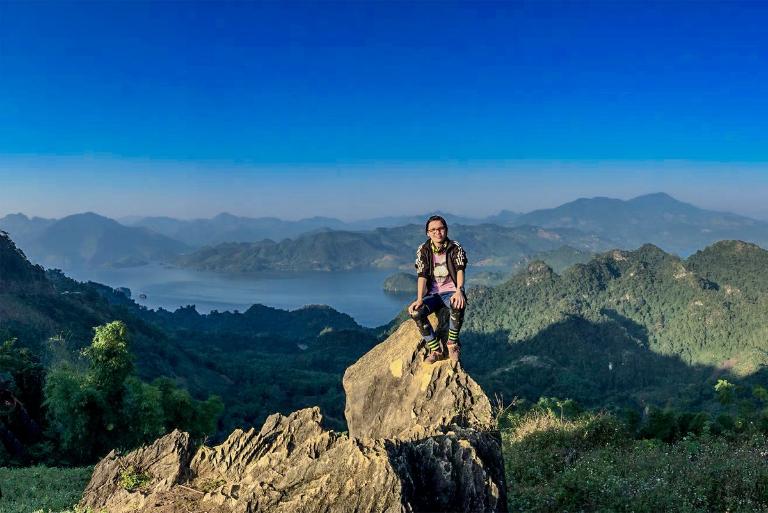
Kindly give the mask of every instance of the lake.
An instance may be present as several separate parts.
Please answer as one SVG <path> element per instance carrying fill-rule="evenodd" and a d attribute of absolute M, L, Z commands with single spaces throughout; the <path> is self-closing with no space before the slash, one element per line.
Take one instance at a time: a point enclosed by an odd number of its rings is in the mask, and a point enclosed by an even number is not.
<path fill-rule="evenodd" d="M 385 278 L 397 271 L 312 272 L 294 273 L 225 274 L 178 269 L 152 265 L 131 268 L 111 269 L 65 270 L 67 275 L 79 281 L 93 281 L 114 287 L 128 287 L 137 303 L 153 309 L 161 307 L 171 311 L 181 306 L 193 304 L 201 314 L 212 310 L 225 311 L 244 311 L 252 305 L 257 303 L 277 308 L 291 310 L 310 304 L 326 304 L 353 317 L 359 324 L 369 327 L 379 326 L 388 322 L 398 314 L 415 295 L 396 296 L 384 292 L 382 288 Z M 140 299 L 139 294 L 145 294 L 147 299 Z"/>

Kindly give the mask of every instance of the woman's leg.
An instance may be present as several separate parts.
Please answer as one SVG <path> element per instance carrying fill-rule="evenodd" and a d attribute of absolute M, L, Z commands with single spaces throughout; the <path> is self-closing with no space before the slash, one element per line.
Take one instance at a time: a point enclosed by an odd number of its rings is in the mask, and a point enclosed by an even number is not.
<path fill-rule="evenodd" d="M 423 340 L 430 351 L 441 351 L 439 342 L 435 335 L 434 330 L 428 318 L 428 314 L 437 312 L 443 307 L 443 303 L 439 295 L 432 294 L 424 297 L 422 306 L 414 312 L 411 316 L 416 323 Z"/>
<path fill-rule="evenodd" d="M 449 327 L 447 345 L 449 356 L 453 361 L 459 361 L 460 349 L 459 334 L 463 323 L 466 304 L 461 308 L 455 308 L 449 301 L 450 308 Z"/>

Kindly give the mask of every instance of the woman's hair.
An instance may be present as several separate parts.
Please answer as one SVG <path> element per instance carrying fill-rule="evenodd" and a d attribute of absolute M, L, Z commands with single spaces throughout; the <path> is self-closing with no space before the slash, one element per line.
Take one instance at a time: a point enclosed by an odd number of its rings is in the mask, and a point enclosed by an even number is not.
<path fill-rule="evenodd" d="M 434 221 L 441 221 L 444 227 L 445 227 L 446 233 L 447 235 L 448 229 L 448 225 L 444 218 L 442 216 L 436 215 L 432 215 L 434 216 L 429 217 L 425 225 L 425 233 L 429 232 L 428 231 L 429 224 Z"/>

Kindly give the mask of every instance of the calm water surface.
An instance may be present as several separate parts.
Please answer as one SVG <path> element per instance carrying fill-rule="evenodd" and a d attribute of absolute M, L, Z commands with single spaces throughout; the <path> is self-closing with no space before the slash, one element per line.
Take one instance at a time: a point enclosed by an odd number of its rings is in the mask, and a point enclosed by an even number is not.
<path fill-rule="evenodd" d="M 169 310 L 192 304 L 203 314 L 215 310 L 243 311 L 256 303 L 278 308 L 292 310 L 308 304 L 325 304 L 350 315 L 360 324 L 370 327 L 379 326 L 390 321 L 416 295 L 394 296 L 383 292 L 382 287 L 384 279 L 396 271 L 381 271 L 281 273 L 233 275 L 168 268 L 160 266 L 144 266 L 135 268 L 113 269 L 65 270 L 66 275 L 80 281 L 90 280 L 114 287 L 130 287 L 134 301 L 150 308 L 162 307 Z M 138 298 L 141 293 L 146 294 L 146 299 Z"/>

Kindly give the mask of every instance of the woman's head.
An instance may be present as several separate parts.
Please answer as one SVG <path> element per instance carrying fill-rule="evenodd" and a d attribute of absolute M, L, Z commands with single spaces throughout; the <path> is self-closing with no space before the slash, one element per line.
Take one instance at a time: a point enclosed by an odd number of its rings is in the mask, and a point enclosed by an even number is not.
<path fill-rule="evenodd" d="M 443 217 L 438 215 L 432 215 L 427 221 L 425 227 L 426 233 L 432 241 L 433 243 L 438 244 L 442 243 L 447 238 L 448 228 L 447 223 Z"/>

